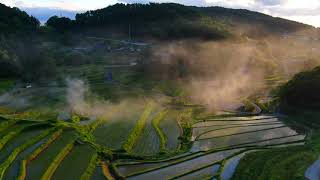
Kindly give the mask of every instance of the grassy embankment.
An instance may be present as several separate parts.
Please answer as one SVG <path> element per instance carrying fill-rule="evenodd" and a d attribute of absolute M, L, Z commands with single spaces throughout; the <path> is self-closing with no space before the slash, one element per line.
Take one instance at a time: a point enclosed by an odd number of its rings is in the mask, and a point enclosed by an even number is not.
<path fill-rule="evenodd" d="M 157 117 L 153 119 L 152 124 L 153 127 L 156 131 L 160 140 L 160 153 L 164 153 L 166 150 L 167 138 L 166 136 L 162 131 L 159 126 L 161 120 L 166 116 L 167 112 L 167 110 L 165 110 L 161 112 L 156 116 Z"/>

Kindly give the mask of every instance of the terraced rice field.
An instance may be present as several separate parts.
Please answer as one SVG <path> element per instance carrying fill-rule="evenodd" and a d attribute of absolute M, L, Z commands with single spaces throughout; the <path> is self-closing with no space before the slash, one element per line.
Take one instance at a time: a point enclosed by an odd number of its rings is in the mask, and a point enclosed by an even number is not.
<path fill-rule="evenodd" d="M 219 177 L 223 179 L 230 179 L 232 176 L 241 158 L 247 153 L 259 150 L 277 148 L 289 146 L 298 146 L 304 144 L 305 135 L 301 135 L 281 122 L 277 117 L 271 116 L 255 116 L 251 117 L 233 117 L 206 119 L 193 125 L 193 137 L 194 141 L 189 153 L 171 158 L 146 162 L 117 162 L 117 169 L 119 173 L 128 179 L 200 179 L 209 179 L 215 177 Z"/>
<path fill-rule="evenodd" d="M 140 116 L 143 111 L 143 107 L 132 107 L 132 109 L 131 109 L 126 112 L 121 112 L 122 114 L 109 120 L 105 123 L 100 126 L 95 130 L 93 134 L 96 140 L 96 142 L 108 148 L 115 149 L 121 149 L 122 145 L 127 139 L 131 131 L 135 126 L 140 117 Z"/>
<path fill-rule="evenodd" d="M 138 139 L 137 138 L 137 142 L 132 151 L 132 153 L 143 156 L 149 156 L 156 155 L 160 150 L 160 140 L 158 136 L 156 131 L 152 125 L 152 122 L 154 119 L 158 114 L 159 113 L 155 113 L 151 115 L 150 116 L 147 121 L 142 133 Z"/>
<path fill-rule="evenodd" d="M 152 102 L 142 106 L 136 106 L 126 111 L 114 112 L 120 114 L 104 121 L 95 126 L 96 121 L 90 121 L 83 123 L 56 121 L 33 121 L 0 119 L 0 166 L 3 170 L 0 174 L 3 179 L 14 179 L 14 178 L 35 180 L 40 179 L 116 179 L 120 178 L 133 179 L 210 179 L 214 178 L 229 179 L 233 174 L 240 160 L 244 155 L 255 151 L 273 149 L 289 146 L 296 146 L 303 145 L 305 136 L 288 127 L 275 116 L 228 117 L 222 118 L 205 118 L 192 125 L 192 139 L 191 148 L 186 151 L 181 151 L 179 137 L 183 135 L 178 120 L 179 120 L 180 110 L 167 109 Z"/>
<path fill-rule="evenodd" d="M 225 120 L 221 119 L 211 119 L 208 121 L 201 122 L 194 125 L 194 138 L 195 140 L 192 148 L 191 149 L 192 152 L 204 150 L 224 148 L 238 146 L 250 145 L 254 145 L 259 146 L 276 144 L 294 142 L 299 141 L 304 139 L 304 135 L 299 135 L 298 133 L 279 121 L 276 117 L 257 117 L 253 118 L 251 117 L 247 119 L 243 117 L 238 118 L 226 118 Z"/>
<path fill-rule="evenodd" d="M 80 179 L 85 171 L 86 171 L 87 167 L 90 162 L 91 158 L 96 155 L 96 153 L 95 149 L 94 149 L 88 145 L 82 145 L 78 144 L 77 146 L 76 144 L 66 158 L 62 161 L 57 169 L 54 173 L 52 177 L 52 179 L 60 180 L 63 179 Z M 68 169 L 68 173 L 66 173 L 66 169 Z"/>
<path fill-rule="evenodd" d="M 66 145 L 74 141 L 76 137 L 75 132 L 71 131 L 65 131 L 67 132 L 63 132 L 61 136 L 57 139 L 46 149 L 37 157 L 29 163 L 28 163 L 26 180 L 27 179 L 31 179 L 29 180 L 37 179 L 41 179 L 42 177 L 46 172 L 54 160 L 63 149 Z"/>
<path fill-rule="evenodd" d="M 175 151 L 178 147 L 180 142 L 178 138 L 182 135 L 182 133 L 178 123 L 177 120 L 179 113 L 179 111 L 175 110 L 170 110 L 163 119 L 163 120 L 160 121 L 159 126 L 166 138 L 166 150 L 171 151 Z"/>

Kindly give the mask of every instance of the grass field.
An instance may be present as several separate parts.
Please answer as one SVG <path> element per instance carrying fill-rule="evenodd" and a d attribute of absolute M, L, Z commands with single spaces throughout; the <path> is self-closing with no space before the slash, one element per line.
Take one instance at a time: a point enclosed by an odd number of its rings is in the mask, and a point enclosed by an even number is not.
<path fill-rule="evenodd" d="M 235 180 L 241 179 L 254 180 L 282 179 L 304 179 L 304 173 L 308 166 L 312 164 L 316 160 L 318 156 L 310 149 L 306 146 L 300 146 L 296 147 L 287 147 L 283 148 L 251 153 L 243 158 L 240 162 L 235 175 L 233 178 Z"/>

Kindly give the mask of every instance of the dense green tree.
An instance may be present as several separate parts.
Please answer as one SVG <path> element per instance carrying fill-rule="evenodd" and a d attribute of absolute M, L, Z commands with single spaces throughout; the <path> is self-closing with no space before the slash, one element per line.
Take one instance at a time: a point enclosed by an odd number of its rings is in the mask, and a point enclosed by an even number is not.
<path fill-rule="evenodd" d="M 4 5 L 0 3 L 0 34 L 3 33 L 17 33 L 22 34 L 20 33 L 25 33 L 36 30 L 40 25 L 40 23 L 37 19 L 33 17 L 28 15 L 26 12 L 22 11 L 17 8 L 11 8 Z"/>
<path fill-rule="evenodd" d="M 74 22 L 70 19 L 65 17 L 52 16 L 54 17 L 50 17 L 46 23 L 47 26 L 50 27 L 51 27 L 57 30 L 61 31 L 65 31 L 70 29 L 74 26 Z"/>
<path fill-rule="evenodd" d="M 291 107 L 311 109 L 319 109 L 320 107 L 320 67 L 318 67 L 310 71 L 304 72 L 302 72 L 294 76 L 292 80 L 291 80 L 280 88 L 280 95 L 279 93 L 280 100 L 280 104 L 282 108 Z"/>

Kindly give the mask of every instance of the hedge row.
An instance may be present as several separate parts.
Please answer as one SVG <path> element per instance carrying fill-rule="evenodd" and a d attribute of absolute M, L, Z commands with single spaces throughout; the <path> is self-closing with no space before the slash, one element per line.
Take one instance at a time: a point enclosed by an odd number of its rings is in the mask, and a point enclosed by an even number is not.
<path fill-rule="evenodd" d="M 90 180 L 90 179 L 92 175 L 95 170 L 97 163 L 98 154 L 96 153 L 92 156 L 87 168 L 83 174 L 82 173 L 81 180 Z"/>
<path fill-rule="evenodd" d="M 61 129 L 57 130 L 59 131 L 54 132 L 51 136 L 45 143 L 40 145 L 37 149 L 30 154 L 27 159 L 24 159 L 21 163 L 20 167 L 20 171 L 19 175 L 17 179 L 20 180 L 24 180 L 26 178 L 27 170 L 27 164 L 31 161 L 35 159 L 35 158 L 39 156 L 39 154 L 43 152 L 46 148 L 62 134 L 63 130 Z"/>
<path fill-rule="evenodd" d="M 160 122 L 166 115 L 168 111 L 166 110 L 161 112 L 157 115 L 157 117 L 152 121 L 152 125 L 153 127 L 156 131 L 160 140 L 160 152 L 165 152 L 166 150 L 167 138 L 166 136 L 162 131 L 159 126 Z"/>
<path fill-rule="evenodd" d="M 0 179 L 3 179 L 4 174 L 8 167 L 9 167 L 19 154 L 20 153 L 26 149 L 39 141 L 45 137 L 51 132 L 52 132 L 52 129 L 51 129 L 44 131 L 44 132 L 22 145 L 13 150 L 13 151 L 8 157 L 5 162 L 3 162 L 0 166 Z"/>
<path fill-rule="evenodd" d="M 137 123 L 132 131 L 126 141 L 123 145 L 122 148 L 128 152 L 129 152 L 133 149 L 134 145 L 135 145 L 138 138 L 141 134 L 146 125 L 146 123 L 151 112 L 154 106 L 149 104 L 145 109 Z"/>
<path fill-rule="evenodd" d="M 61 150 L 61 151 L 55 158 L 51 163 L 46 171 L 43 175 L 41 179 L 42 180 L 46 180 L 51 179 L 51 178 L 55 171 L 66 156 L 70 153 L 74 146 L 74 141 L 72 141 Z"/>

